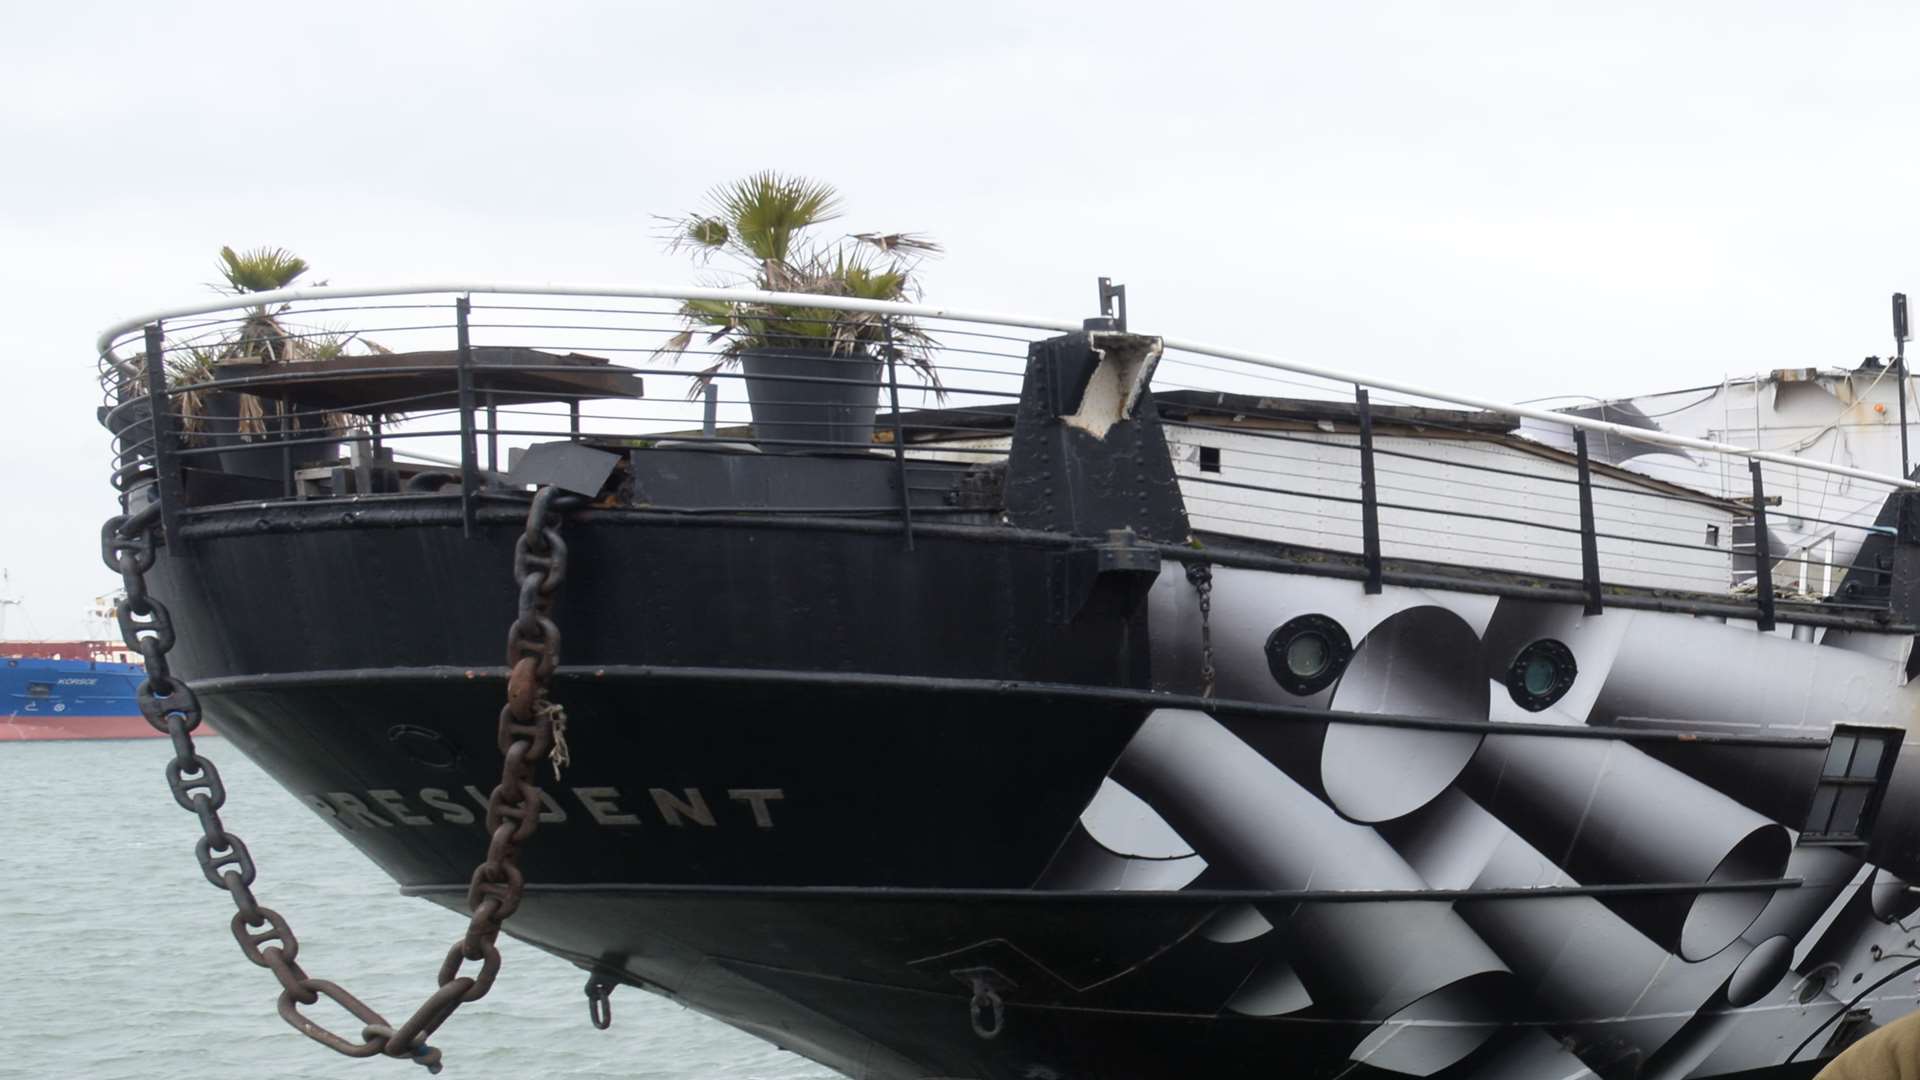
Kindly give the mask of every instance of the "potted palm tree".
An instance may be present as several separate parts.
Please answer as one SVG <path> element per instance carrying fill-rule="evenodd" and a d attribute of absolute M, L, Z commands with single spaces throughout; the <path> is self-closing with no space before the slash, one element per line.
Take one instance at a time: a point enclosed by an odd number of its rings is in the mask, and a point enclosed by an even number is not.
<path fill-rule="evenodd" d="M 295 332 L 280 321 L 287 308 L 262 305 L 246 309 L 237 326 L 217 341 L 180 352 L 169 362 L 169 381 L 180 404 L 183 430 L 194 443 L 225 448 L 218 455 L 223 472 L 277 479 L 286 463 L 280 442 L 326 434 L 342 435 L 351 424 L 345 416 L 332 413 L 295 415 L 270 427 L 265 401 L 257 395 L 210 385 L 222 377 L 241 377 L 288 361 L 319 359 L 342 352 L 346 344 L 336 335 Z M 222 246 L 218 266 L 224 284 L 215 284 L 218 290 L 238 296 L 287 288 L 308 271 L 307 261 L 282 248 L 259 247 L 242 253 Z M 295 460 L 328 460 L 338 455 L 337 442 L 295 446 Z"/>
<path fill-rule="evenodd" d="M 937 392 L 941 386 L 931 360 L 932 339 L 910 319 L 819 307 L 746 301 L 689 300 L 679 310 L 687 325 L 661 351 L 676 356 L 693 347 L 697 335 L 714 361 L 697 375 L 696 394 L 720 372 L 738 365 L 745 377 L 755 435 L 763 450 L 786 452 L 872 444 L 882 364 L 891 359 L 917 370 Z M 808 231 L 841 215 L 838 191 L 824 182 L 766 171 L 713 189 L 705 209 L 671 220 L 668 250 L 690 252 L 704 268 L 721 255 L 737 266 L 711 274 L 711 285 L 747 285 L 768 291 L 892 301 L 917 298 L 917 259 L 940 251 L 933 241 L 911 233 L 859 233 L 820 244 Z"/>

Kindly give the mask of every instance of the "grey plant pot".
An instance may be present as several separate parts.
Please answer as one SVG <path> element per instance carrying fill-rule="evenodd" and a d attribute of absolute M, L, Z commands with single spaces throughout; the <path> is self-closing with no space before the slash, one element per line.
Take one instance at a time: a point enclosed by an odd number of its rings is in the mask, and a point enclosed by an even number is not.
<path fill-rule="evenodd" d="M 881 365 L 877 357 L 834 355 L 826 351 L 788 348 L 763 348 L 744 351 L 740 357 L 751 409 L 754 435 L 765 453 L 806 453 L 841 447 L 869 447 L 873 441 Z"/>

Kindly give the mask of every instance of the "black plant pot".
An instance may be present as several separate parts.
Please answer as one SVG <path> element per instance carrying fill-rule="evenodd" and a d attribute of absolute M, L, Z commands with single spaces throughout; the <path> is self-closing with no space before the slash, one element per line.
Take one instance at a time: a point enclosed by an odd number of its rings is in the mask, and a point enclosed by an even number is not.
<path fill-rule="evenodd" d="M 324 424 L 314 418 L 295 418 L 284 433 L 279 430 L 282 420 L 270 414 L 263 421 L 267 431 L 241 435 L 240 394 L 231 391 L 213 390 L 204 394 L 202 409 L 202 438 L 205 445 L 222 448 L 213 456 L 225 474 L 285 481 L 289 467 L 298 468 L 311 463 L 336 459 L 341 455 L 339 442 L 303 443 L 289 447 L 284 445 L 285 441 L 310 439 L 325 432 Z M 207 458 L 196 455 L 198 464 L 207 464 Z"/>
<path fill-rule="evenodd" d="M 872 445 L 879 389 L 880 360 L 864 354 L 836 355 L 824 350 L 785 348 L 763 348 L 744 351 L 740 357 L 751 408 L 754 435 L 765 453 L 799 453 L 839 447 L 866 447 Z"/>

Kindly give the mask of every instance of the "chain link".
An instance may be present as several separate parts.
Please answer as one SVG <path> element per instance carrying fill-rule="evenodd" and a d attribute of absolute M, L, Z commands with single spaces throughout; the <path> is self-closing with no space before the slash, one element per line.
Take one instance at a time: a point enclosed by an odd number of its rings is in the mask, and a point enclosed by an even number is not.
<path fill-rule="evenodd" d="M 1200 616 L 1201 646 L 1201 668 L 1202 698 L 1214 697 L 1215 685 L 1215 669 L 1210 624 L 1212 577 L 1210 564 L 1202 562 L 1192 562 L 1185 565 L 1186 578 L 1196 591 Z"/>
<path fill-rule="evenodd" d="M 256 867 L 242 839 L 226 830 L 219 815 L 227 793 L 215 764 L 197 754 L 192 735 L 203 718 L 193 689 L 172 674 L 167 656 L 177 640 L 168 607 L 148 592 L 145 576 L 156 562 L 158 503 L 108 520 L 102 530 L 102 560 L 121 576 L 125 597 L 116 614 L 125 645 L 143 657 L 146 677 L 136 693 L 143 718 L 172 742 L 174 754 L 166 775 L 176 803 L 197 816 L 203 830 L 194 850 L 206 880 L 231 896 L 236 910 L 230 929 L 246 958 L 274 973 L 282 989 L 277 1008 L 283 1020 L 310 1038 L 348 1057 L 406 1057 L 438 1074 L 442 1053 L 426 1041 L 462 1004 L 486 996 L 499 972 L 500 958 L 496 943 L 503 923 L 520 906 L 525 884 L 518 862 L 520 848 L 536 829 L 543 799 L 534 771 L 558 746 L 565 713 L 547 695 L 560 655 L 560 632 L 551 615 L 555 596 L 565 579 L 567 549 L 559 531 L 558 489 L 547 487 L 536 493 L 512 560 L 519 607 L 508 636 L 509 697 L 498 718 L 497 739 L 503 755 L 501 778 L 489 797 L 485 824 L 490 836 L 486 857 L 472 875 L 467 901 L 472 914 L 466 932 L 451 946 L 438 972 L 438 987 L 404 1023 L 394 1028 L 380 1014 L 337 984 L 308 975 L 298 964 L 299 941 L 283 917 L 253 896 Z M 334 1032 L 299 1012 L 325 997 L 364 1023 L 358 1041 Z M 463 974 L 461 969 L 472 962 L 479 970 Z"/>

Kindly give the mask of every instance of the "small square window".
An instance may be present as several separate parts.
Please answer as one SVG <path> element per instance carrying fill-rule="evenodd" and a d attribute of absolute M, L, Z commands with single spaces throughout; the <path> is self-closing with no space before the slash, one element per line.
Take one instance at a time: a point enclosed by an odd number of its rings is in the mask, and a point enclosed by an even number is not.
<path fill-rule="evenodd" d="M 1803 832 L 1803 839 L 1833 843 L 1859 843 L 1865 840 L 1890 774 L 1901 733 L 1893 730 L 1835 726 Z"/>
<path fill-rule="evenodd" d="M 1199 451 L 1199 467 L 1201 472 L 1219 473 L 1221 469 L 1221 453 L 1219 447 L 1207 446 L 1200 446 Z"/>

